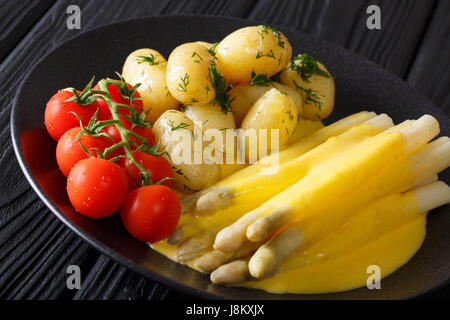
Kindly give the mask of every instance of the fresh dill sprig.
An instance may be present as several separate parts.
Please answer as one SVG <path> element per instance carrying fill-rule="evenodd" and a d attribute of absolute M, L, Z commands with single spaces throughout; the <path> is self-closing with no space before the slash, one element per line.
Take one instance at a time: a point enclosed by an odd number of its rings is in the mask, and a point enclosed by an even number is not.
<path fill-rule="evenodd" d="M 308 89 L 304 88 L 297 84 L 298 83 L 294 80 L 292 80 L 297 89 L 303 92 L 306 96 L 304 101 L 306 104 L 310 104 L 312 103 L 316 105 L 320 111 L 322 107 L 322 101 L 320 101 L 320 99 L 317 94 L 317 91 L 312 89 Z"/>
<path fill-rule="evenodd" d="M 269 85 L 271 81 L 265 74 L 258 74 L 258 75 L 253 71 L 251 75 L 250 85 L 253 86 L 269 86 Z"/>
<path fill-rule="evenodd" d="M 279 72 L 271 77 L 267 77 L 267 75 L 263 74 L 258 74 L 258 75 L 253 71 L 251 75 L 250 84 L 252 86 L 267 86 L 271 85 L 272 82 L 276 82 L 280 83 L 280 75 L 282 71 Z"/>
<path fill-rule="evenodd" d="M 150 56 L 138 56 L 137 58 L 137 62 L 140 64 L 145 62 L 150 64 L 151 65 L 157 65 L 161 62 L 159 61 L 155 61 L 155 57 L 156 58 L 153 54 L 148 55 Z"/>
<path fill-rule="evenodd" d="M 259 49 L 257 52 L 256 59 L 258 59 L 263 57 L 267 57 L 271 58 L 276 59 L 276 58 L 272 49 L 269 49 L 271 50 L 267 53 L 262 53 Z"/>
<path fill-rule="evenodd" d="M 180 78 L 182 82 L 180 84 L 179 82 L 179 87 L 177 88 L 179 91 L 186 92 L 187 90 L 187 86 L 189 85 L 190 81 L 189 75 L 186 73 L 182 79 L 180 76 Z"/>
<path fill-rule="evenodd" d="M 194 59 L 194 62 L 197 63 L 201 63 L 199 62 L 204 60 L 203 59 L 198 53 L 194 51 L 191 57 L 194 58 L 197 56 L 200 60 L 196 59 Z"/>
<path fill-rule="evenodd" d="M 327 72 L 321 69 L 316 59 L 309 55 L 305 53 L 306 54 L 300 54 L 294 57 L 289 66 L 290 69 L 294 70 L 301 76 L 304 81 L 309 82 L 309 78 L 314 75 L 322 76 L 328 78 L 332 78 L 332 76 Z"/>
<path fill-rule="evenodd" d="M 230 104 L 233 100 L 230 100 L 230 96 L 227 91 L 228 87 L 227 83 L 225 79 L 217 70 L 215 66 L 210 66 L 209 70 L 210 72 L 211 80 L 212 84 L 215 89 L 216 93 L 216 98 L 211 102 L 214 104 L 219 104 L 222 108 L 223 113 L 227 114 L 229 112 L 233 112 Z"/>
<path fill-rule="evenodd" d="M 285 43 L 281 40 L 281 33 L 276 29 L 272 27 L 264 25 L 260 25 L 261 29 L 259 31 L 261 38 L 261 43 L 264 39 L 264 34 L 268 34 L 270 32 L 276 37 L 276 41 L 278 45 L 279 46 L 283 48 L 284 48 Z"/>
<path fill-rule="evenodd" d="M 208 49 L 206 50 L 214 57 L 216 57 L 216 49 L 219 43 L 217 42 L 215 43 Z"/>
<path fill-rule="evenodd" d="M 173 131 L 180 129 L 183 129 L 189 127 L 189 124 L 182 122 L 176 126 L 174 125 L 174 121 L 172 120 L 168 120 L 167 124 L 168 124 L 172 132 Z"/>

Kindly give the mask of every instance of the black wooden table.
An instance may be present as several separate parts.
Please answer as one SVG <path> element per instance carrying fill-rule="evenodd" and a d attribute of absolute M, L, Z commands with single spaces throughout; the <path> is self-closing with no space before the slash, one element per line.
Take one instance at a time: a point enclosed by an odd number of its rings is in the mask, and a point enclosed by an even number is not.
<path fill-rule="evenodd" d="M 289 1 L 259 0 L 174 0 L 170 1 L 158 0 L 139 1 L 109 0 L 100 1 L 58 0 L 0 0 L 0 244 L 0 299 L 187 299 L 191 297 L 144 278 L 120 265 L 93 249 L 59 221 L 46 207 L 31 188 L 23 175 L 15 158 L 10 138 L 9 117 L 16 89 L 31 66 L 42 56 L 63 41 L 89 29 L 112 22 L 141 17 L 172 14 L 200 14 L 238 17 L 253 20 L 259 23 L 280 25 L 298 30 L 338 44 L 377 63 L 404 79 L 412 86 L 422 92 L 449 115 L 450 111 L 450 0 L 295 0 Z M 73 264 L 80 266 L 82 274 L 82 286 L 80 290 L 70 290 L 66 288 L 67 266 Z M 370 30 L 366 27 L 367 7 L 374 4 L 381 8 L 381 30 Z M 66 26 L 68 6 L 76 4 L 81 8 L 81 30 L 69 30 Z M 434 292 L 429 298 L 450 298 L 450 286 Z"/>

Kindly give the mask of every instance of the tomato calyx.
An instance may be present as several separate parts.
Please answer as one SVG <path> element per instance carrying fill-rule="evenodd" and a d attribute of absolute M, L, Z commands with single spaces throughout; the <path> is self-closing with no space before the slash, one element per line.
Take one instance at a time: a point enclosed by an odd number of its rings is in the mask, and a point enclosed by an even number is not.
<path fill-rule="evenodd" d="M 91 81 L 87 84 L 85 88 L 79 93 L 78 92 L 75 88 L 70 88 L 62 89 L 70 92 L 74 95 L 73 96 L 62 102 L 68 102 L 72 101 L 78 104 L 79 105 L 86 106 L 92 104 L 96 99 L 93 95 L 92 90 L 91 90 L 95 77 L 92 77 Z"/>

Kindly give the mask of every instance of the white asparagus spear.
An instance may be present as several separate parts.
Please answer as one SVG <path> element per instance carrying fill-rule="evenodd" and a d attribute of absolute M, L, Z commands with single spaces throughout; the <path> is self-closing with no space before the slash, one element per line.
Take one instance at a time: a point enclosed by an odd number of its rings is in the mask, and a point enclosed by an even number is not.
<path fill-rule="evenodd" d="M 230 182 L 225 186 L 218 186 L 211 187 L 209 192 L 203 193 L 198 199 L 197 204 L 202 207 L 202 213 L 211 213 L 220 208 L 227 207 L 225 215 L 221 214 L 221 221 L 215 232 L 239 218 L 242 214 L 253 209 L 302 178 L 312 165 L 328 160 L 330 153 L 327 149 L 334 148 L 333 155 L 338 154 L 349 148 L 354 144 L 393 126 L 393 122 L 387 115 L 383 114 L 372 118 L 362 124 L 347 130 L 337 136 L 341 140 L 347 143 L 337 144 L 336 137 L 331 137 L 325 142 L 314 148 L 313 147 L 331 132 L 336 132 L 343 129 L 338 127 L 306 140 L 305 143 L 299 144 L 296 151 L 303 154 L 289 161 L 282 162 L 277 169 L 276 173 L 268 174 L 261 172 L 257 172 L 243 179 Z M 194 225 L 202 225 L 202 221 L 209 220 L 209 217 L 198 216 L 194 221 L 192 215 L 186 215 L 181 218 L 179 226 L 167 240 L 168 243 L 174 245 L 194 235 L 199 230 Z M 293 155 L 293 151 L 285 150 L 281 152 L 284 156 L 279 158 L 287 158 L 286 153 L 290 153 L 289 158 Z M 184 200 L 192 204 L 192 199 Z M 363 114 L 365 119 L 370 115 Z M 200 228 L 208 228 L 206 224 Z M 227 204 L 232 200 L 231 207 Z M 260 188 L 264 185 L 271 187 Z M 233 194 L 229 191 L 233 189 Z"/>
<path fill-rule="evenodd" d="M 325 215 L 319 216 L 324 220 L 317 221 L 318 217 L 314 216 L 309 219 L 301 219 L 291 223 L 282 231 L 258 249 L 250 261 L 249 265 L 252 276 L 257 277 L 262 277 L 275 271 L 280 262 L 293 252 L 297 251 L 308 243 L 313 243 L 322 239 L 328 234 L 328 230 L 335 228 L 342 224 L 342 220 L 334 219 L 336 211 L 326 219 Z M 438 140 L 428 145 L 419 152 L 413 156 L 415 161 L 411 166 L 414 176 L 413 181 L 423 181 L 448 167 L 450 164 L 450 141 L 442 145 Z M 428 207 L 437 204 L 442 205 L 441 201 L 445 200 L 449 193 L 443 192 L 435 197 L 431 197 L 429 202 L 424 198 L 423 194 L 430 195 L 430 190 L 437 190 L 433 187 L 442 188 L 442 183 L 435 182 L 420 189 L 425 192 L 421 193 L 418 201 L 421 201 L 418 212 L 421 212 Z M 323 227 L 318 231 L 317 224 L 323 224 Z M 273 258 L 275 253 L 275 259 L 268 259 L 269 255 Z M 292 234 L 297 234 L 296 239 Z M 417 155 L 421 156 L 420 160 Z"/>
<path fill-rule="evenodd" d="M 210 273 L 222 265 L 234 260 L 250 256 L 253 253 L 264 243 L 262 242 L 249 242 L 237 251 L 230 253 L 224 253 L 217 250 L 213 250 L 206 253 L 195 261 L 195 266 L 202 271 L 206 273 Z"/>
<path fill-rule="evenodd" d="M 330 138 L 319 146 L 297 158 L 280 165 L 277 174 L 269 176 L 255 176 L 250 177 L 245 180 L 245 194 L 239 195 L 239 200 L 246 203 L 245 209 L 251 204 L 256 207 L 304 177 L 308 172 L 323 162 L 334 161 L 329 155 L 337 156 L 345 152 L 350 149 L 356 144 L 376 135 L 384 130 L 393 126 L 393 122 L 387 115 L 383 114 L 370 119 L 370 123 L 354 127 L 335 137 Z M 236 199 L 232 214 L 222 215 L 212 218 L 215 232 L 219 230 L 221 226 L 227 225 L 231 223 L 244 212 L 247 211 L 239 207 Z M 203 238 L 192 242 L 197 245 L 192 247 L 192 253 L 189 253 L 189 248 L 190 242 L 178 249 L 184 253 L 176 256 L 185 256 L 194 257 L 194 251 L 198 254 L 201 252 L 197 249 L 199 240 L 208 243 L 210 242 Z M 289 210 L 289 208 L 280 207 L 276 210 Z M 202 196 L 199 201 L 210 194 L 209 193 Z M 191 232 L 199 229 L 190 227 Z M 215 220 L 217 217 L 221 220 L 219 224 Z M 220 199 L 216 199 L 213 203 L 217 203 Z M 269 187 L 261 188 L 263 185 Z M 211 229 L 204 226 L 203 228 Z M 194 238 L 198 236 L 193 235 Z"/>
<path fill-rule="evenodd" d="M 181 211 L 182 215 L 197 212 L 203 212 L 211 214 L 216 210 L 229 204 L 234 195 L 231 191 L 233 185 L 241 185 L 245 179 L 255 174 L 260 174 L 262 168 L 266 168 L 268 163 L 272 163 L 273 155 L 266 157 L 251 165 L 231 175 L 212 186 L 200 191 L 186 196 L 181 199 Z M 348 130 L 352 127 L 370 120 L 377 115 L 373 112 L 363 111 L 351 115 L 341 119 L 332 124 L 327 126 L 296 142 L 287 148 L 278 153 L 278 165 L 282 164 L 291 160 L 312 149 L 325 141 L 329 138 L 340 134 Z M 173 246 L 190 236 L 183 231 L 184 227 L 183 221 L 182 220 L 176 230 L 168 237 L 167 242 Z M 217 206 L 208 202 L 201 200 L 197 209 L 197 202 L 203 195 L 207 195 L 206 199 L 220 198 L 219 205 Z M 377 125 L 375 122 L 371 124 Z"/>
<path fill-rule="evenodd" d="M 394 127 L 379 135 L 365 140 L 357 145 L 346 154 L 342 158 L 337 168 L 326 168 L 322 170 L 319 165 L 316 171 L 288 188 L 259 207 L 245 215 L 231 225 L 221 230 L 217 235 L 214 245 L 215 249 L 226 252 L 230 252 L 237 249 L 246 242 L 246 232 L 248 227 L 257 220 L 269 214 L 273 211 L 277 216 L 281 216 L 283 221 L 289 220 L 293 210 L 286 210 L 287 206 L 294 206 L 296 213 L 301 208 L 309 210 L 314 210 L 322 205 L 323 200 L 314 205 L 310 201 L 319 201 L 320 191 L 335 192 L 336 201 L 344 194 L 364 181 L 366 176 L 358 173 L 358 168 L 362 168 L 367 175 L 378 171 L 383 167 L 406 154 L 411 153 L 431 139 L 439 133 L 439 124 L 433 117 L 426 115 L 418 120 Z M 401 136 L 404 151 L 395 144 Z M 379 161 L 366 162 L 374 155 L 378 155 Z M 283 208 L 277 209 L 282 204 Z M 342 185 L 341 181 L 347 181 Z M 390 150 L 394 148 L 400 150 Z M 334 157 L 332 161 L 337 161 Z M 366 167 L 361 166 L 366 163 Z M 338 189 L 337 184 L 341 185 Z"/>
<path fill-rule="evenodd" d="M 221 266 L 211 273 L 210 279 L 214 284 L 233 285 L 239 284 L 251 279 L 249 272 L 248 264 L 248 260 L 237 260 Z"/>
<path fill-rule="evenodd" d="M 278 154 L 279 158 L 279 165 L 295 158 L 325 141 L 329 138 L 340 134 L 354 126 L 369 120 L 377 115 L 373 112 L 363 111 L 343 118 L 323 128 L 322 128 L 310 135 L 301 139 L 287 148 L 283 150 Z M 273 163 L 267 160 L 270 156 L 268 156 L 222 180 L 218 183 L 201 191 L 183 197 L 181 201 L 182 209 L 182 213 L 188 213 L 195 210 L 202 211 L 201 204 L 200 208 L 196 208 L 196 203 L 200 197 L 209 192 L 223 192 L 229 184 L 232 184 L 236 181 L 240 181 L 254 174 L 259 173 L 262 166 L 266 166 L 262 163 Z"/>
<path fill-rule="evenodd" d="M 262 170 L 268 170 L 267 164 L 272 165 L 280 166 L 295 159 L 323 143 L 330 138 L 341 134 L 356 125 L 367 122 L 369 124 L 383 128 L 387 128 L 393 126 L 392 120 L 385 114 L 378 118 L 374 112 L 361 112 L 340 120 L 330 125 L 319 130 L 295 143 L 288 148 L 279 152 L 277 155 L 270 155 L 260 160 L 254 164 L 239 171 L 227 178 L 221 181 L 214 186 L 203 191 L 199 194 L 195 209 L 198 213 L 205 214 L 210 214 L 228 205 L 234 197 L 240 193 L 248 191 L 250 178 L 260 178 Z M 375 122 L 370 120 L 376 118 Z"/>
<path fill-rule="evenodd" d="M 176 255 L 176 260 L 179 262 L 185 262 L 193 259 L 197 257 L 203 253 L 211 248 L 214 239 L 214 235 L 206 231 L 207 232 L 203 232 L 196 236 L 188 239 L 182 243 L 177 250 Z"/>
<path fill-rule="evenodd" d="M 405 193 L 388 196 L 373 203 L 362 209 L 356 214 L 342 227 L 314 247 L 307 250 L 311 252 L 307 260 L 298 259 L 283 265 L 280 269 L 264 274 L 269 277 L 274 271 L 283 272 L 293 268 L 299 268 L 311 263 L 324 262 L 324 259 L 330 259 L 343 254 L 363 245 L 369 241 L 376 238 L 382 234 L 391 231 L 399 226 L 412 220 L 420 215 L 450 202 L 450 187 L 441 181 L 436 181 L 414 189 Z M 289 248 L 295 247 L 297 243 L 303 241 L 303 236 L 294 229 L 288 228 L 280 234 L 279 243 L 268 242 L 266 246 L 261 247 L 253 256 L 248 264 L 241 263 L 237 264 L 230 263 L 218 269 L 216 276 L 221 279 L 221 284 L 240 284 L 239 279 L 245 279 L 241 282 L 250 281 L 249 277 L 242 277 L 247 274 L 245 266 L 249 268 L 248 274 L 251 269 L 257 269 L 266 263 L 272 264 L 281 255 L 290 255 Z M 321 248 L 332 242 L 333 243 L 339 242 L 338 246 L 332 246 L 325 256 L 319 255 Z M 402 210 L 403 207 L 414 206 L 411 201 L 417 202 L 417 210 Z M 311 260 L 311 256 L 318 256 L 315 260 Z M 361 229 L 361 225 L 365 225 L 366 229 Z M 376 210 L 380 207 L 384 210 Z"/>
<path fill-rule="evenodd" d="M 420 185 L 434 177 L 437 180 L 436 174 L 448 167 L 450 159 L 450 139 L 447 137 L 441 137 L 425 146 L 415 154 L 410 157 L 410 161 L 414 172 L 414 178 L 410 186 L 418 186 Z M 248 227 L 246 234 L 248 239 L 251 241 L 260 241 L 265 238 L 271 233 L 286 223 L 292 218 L 293 214 L 292 210 L 282 212 L 274 210 L 266 216 L 258 219 Z"/>

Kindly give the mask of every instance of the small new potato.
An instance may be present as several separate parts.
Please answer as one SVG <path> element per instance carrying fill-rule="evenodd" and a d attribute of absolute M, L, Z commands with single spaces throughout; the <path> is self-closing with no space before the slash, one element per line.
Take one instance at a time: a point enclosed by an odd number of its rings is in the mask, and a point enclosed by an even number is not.
<path fill-rule="evenodd" d="M 290 65 L 280 74 L 280 82 L 297 90 L 302 95 L 304 103 L 304 109 L 303 118 L 314 121 L 325 119 L 330 115 L 334 107 L 335 93 L 335 85 L 333 77 L 329 73 L 325 66 L 308 55 L 303 54 L 294 58 Z"/>
<path fill-rule="evenodd" d="M 286 93 L 293 99 L 297 109 L 298 116 L 301 117 L 303 113 L 303 99 L 300 93 L 288 86 L 275 82 L 271 82 L 266 85 L 257 85 L 253 86 L 248 84 L 240 84 L 234 87 L 229 91 L 231 104 L 237 127 L 241 125 L 242 121 L 250 109 L 257 100 L 268 91 L 273 88 L 275 88 L 282 92 Z"/>
<path fill-rule="evenodd" d="M 216 95 L 215 89 L 212 82 L 212 78 L 210 74 L 210 68 L 213 67 L 220 73 L 220 69 L 215 58 L 212 56 L 204 46 L 197 43 L 186 43 L 179 46 L 173 50 L 168 59 L 166 77 L 167 85 L 170 92 L 178 101 L 185 105 L 194 103 L 201 104 L 206 104 L 215 99 Z"/>
<path fill-rule="evenodd" d="M 201 41 L 196 41 L 195 43 L 203 46 L 207 49 L 210 49 L 214 44 L 209 42 Z"/>
<path fill-rule="evenodd" d="M 175 109 L 180 103 L 173 97 L 168 90 L 166 82 L 166 67 L 167 63 L 165 58 L 158 52 L 152 49 L 145 48 L 133 51 L 127 58 L 123 66 L 122 74 L 126 81 L 132 85 L 141 84 L 138 89 L 143 99 L 144 110 L 147 112 L 147 120 L 154 123 L 159 116 L 165 111 L 169 109 Z"/>
<path fill-rule="evenodd" d="M 250 81 L 252 72 L 259 74 L 264 74 L 269 77 L 274 75 L 284 69 L 288 64 L 291 58 L 292 52 L 292 47 L 288 40 L 282 33 L 275 29 L 267 26 L 260 25 L 247 27 L 236 30 L 223 39 L 218 45 L 216 49 L 216 56 L 222 70 L 224 77 L 231 83 L 247 83 Z"/>
<path fill-rule="evenodd" d="M 226 162 L 225 156 L 228 152 L 226 142 L 226 129 L 236 129 L 234 116 L 232 112 L 223 112 L 222 108 L 218 105 L 208 104 L 206 105 L 191 105 L 184 108 L 184 112 L 187 117 L 193 121 L 195 125 L 199 126 L 201 125 L 204 139 L 203 144 L 203 149 L 204 157 L 209 154 L 212 158 L 217 157 L 217 159 L 222 156 L 222 163 Z M 221 138 L 218 142 L 216 136 L 207 137 L 206 134 L 208 129 L 216 129 L 218 130 L 217 134 L 220 134 Z M 221 154 L 216 154 L 217 150 Z M 233 149 L 234 147 L 234 139 L 233 141 Z"/>
<path fill-rule="evenodd" d="M 279 137 L 278 145 L 281 150 L 287 143 L 289 138 L 293 133 L 296 127 L 298 120 L 297 108 L 292 97 L 274 88 L 268 91 L 256 101 L 247 114 L 242 122 L 241 127 L 246 134 L 249 130 L 255 130 L 258 142 L 258 149 L 262 138 L 258 129 L 267 129 L 267 150 L 273 149 L 276 145 L 271 138 L 271 129 L 277 129 Z M 252 159 L 249 153 L 248 143 L 244 143 L 243 139 L 239 139 L 238 147 L 241 152 L 244 152 L 244 145 L 247 158 Z"/>
<path fill-rule="evenodd" d="M 195 163 L 194 151 L 195 151 L 194 143 L 195 139 L 194 134 L 194 122 L 186 116 L 183 112 L 176 110 L 168 110 L 161 115 L 155 123 L 152 129 L 156 141 L 160 141 L 160 150 L 165 151 L 171 156 L 166 158 L 172 163 L 175 180 L 175 185 L 183 191 L 190 192 L 200 190 L 209 186 L 218 181 L 221 177 L 221 170 L 219 164 L 209 164 L 201 159 L 200 163 Z M 190 151 L 184 155 L 184 150 Z M 201 140 L 201 137 L 196 138 Z"/>

